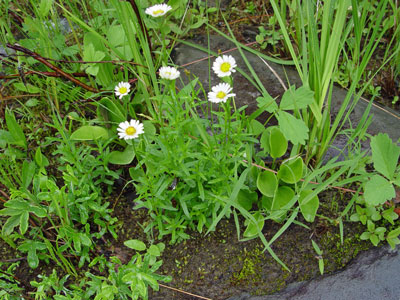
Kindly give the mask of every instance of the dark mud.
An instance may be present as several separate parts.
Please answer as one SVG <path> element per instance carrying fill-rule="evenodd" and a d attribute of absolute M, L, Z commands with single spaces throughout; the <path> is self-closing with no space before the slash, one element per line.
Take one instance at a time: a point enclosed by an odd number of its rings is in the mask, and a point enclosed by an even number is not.
<path fill-rule="evenodd" d="M 344 245 L 340 243 L 339 227 L 323 218 L 317 218 L 313 224 L 306 224 L 309 229 L 294 224 L 279 238 L 273 243 L 272 248 L 282 261 L 287 265 L 291 272 L 285 270 L 267 252 L 263 252 L 264 247 L 258 238 L 245 242 L 239 241 L 234 221 L 232 217 L 230 220 L 222 220 L 218 226 L 216 231 L 206 235 L 195 232 L 189 233 L 193 238 L 171 246 L 168 239 L 162 240 L 167 246 L 162 256 L 163 264 L 158 273 L 172 276 L 173 280 L 165 285 L 215 300 L 224 299 L 246 292 L 256 295 L 270 294 L 279 291 L 292 282 L 307 280 L 319 276 L 318 259 L 311 243 L 311 238 L 322 248 L 326 274 L 342 268 L 361 251 L 368 249 L 372 246 L 369 242 L 362 242 L 357 238 L 364 228 L 358 224 L 345 222 Z M 143 209 L 133 211 L 134 203 L 132 198 L 121 197 L 115 204 L 115 216 L 119 218 L 118 240 L 109 237 L 97 245 L 97 254 L 106 253 L 111 256 L 117 256 L 124 262 L 129 261 L 133 253 L 122 244 L 125 240 L 140 239 L 146 242 L 153 237 L 145 235 L 140 225 L 149 221 L 147 211 Z M 42 274 L 50 275 L 55 264 L 41 261 L 40 267 L 34 270 L 30 269 L 23 255 L 0 240 L 0 246 L 2 257 L 1 262 L 10 262 L 16 259 L 20 260 L 15 276 L 27 293 L 33 290 L 30 286 L 30 281 L 38 279 L 37 275 Z M 348 200 L 332 192 L 327 192 L 320 195 L 321 203 L 320 213 L 332 219 L 336 218 Z M 156 300 L 167 299 L 199 299 L 161 286 L 160 291 L 150 293 L 150 299 Z M 263 233 L 267 240 L 271 239 L 280 228 L 280 224 L 270 222 L 265 225 Z M 78 270 L 79 275 L 83 276 L 86 269 Z M 61 269 L 56 271 L 61 278 L 64 274 Z M 305 222 L 298 216 L 298 222 Z M 3 264 L 2 270 L 9 264 Z M 96 273 L 96 269 L 88 271 Z"/>

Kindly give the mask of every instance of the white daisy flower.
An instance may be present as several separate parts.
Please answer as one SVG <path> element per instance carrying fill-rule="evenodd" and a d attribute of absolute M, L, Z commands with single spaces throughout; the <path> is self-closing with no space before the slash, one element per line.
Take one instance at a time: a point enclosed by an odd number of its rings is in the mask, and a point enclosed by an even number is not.
<path fill-rule="evenodd" d="M 159 70 L 159 74 L 161 78 L 169 80 L 173 80 L 177 79 L 180 75 L 180 73 L 177 69 L 173 67 L 168 67 L 168 66 L 166 67 L 161 67 Z"/>
<path fill-rule="evenodd" d="M 118 134 L 120 139 L 125 139 L 125 140 L 137 138 L 139 135 L 144 133 L 144 129 L 143 124 L 136 120 L 131 119 L 130 122 L 127 121 L 120 123 L 118 129 L 117 127 Z"/>
<path fill-rule="evenodd" d="M 168 11 L 172 9 L 172 7 L 166 4 L 158 4 L 147 8 L 145 11 L 145 13 L 152 16 L 153 17 L 159 17 L 165 15 Z"/>
<path fill-rule="evenodd" d="M 211 102 L 215 103 L 226 102 L 228 98 L 236 96 L 237 95 L 233 93 L 229 93 L 232 91 L 232 87 L 227 83 L 221 83 L 217 85 L 213 87 L 212 86 L 212 91 L 208 93 L 208 100 Z"/>
<path fill-rule="evenodd" d="M 233 68 L 237 67 L 235 59 L 230 55 L 224 55 L 221 57 L 217 57 L 217 58 L 213 64 L 213 69 L 217 76 L 220 77 L 224 77 L 232 75 L 230 74 L 237 71 Z"/>
<path fill-rule="evenodd" d="M 119 99 L 122 99 L 123 96 L 128 95 L 128 94 L 130 91 L 130 84 L 127 82 L 120 82 L 115 88 L 115 95 L 119 97 Z"/>

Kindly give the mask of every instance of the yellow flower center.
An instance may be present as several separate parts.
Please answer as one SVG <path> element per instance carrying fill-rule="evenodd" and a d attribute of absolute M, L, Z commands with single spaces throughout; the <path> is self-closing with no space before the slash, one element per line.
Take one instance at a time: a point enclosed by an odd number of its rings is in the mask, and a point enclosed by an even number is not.
<path fill-rule="evenodd" d="M 126 128 L 125 133 L 130 136 L 135 134 L 136 133 L 136 129 L 134 127 L 130 126 L 131 127 Z"/>
<path fill-rule="evenodd" d="M 164 10 L 160 9 L 153 12 L 154 15 L 158 15 L 164 13 Z"/>
<path fill-rule="evenodd" d="M 225 62 L 223 63 L 222 63 L 220 68 L 222 72 L 227 72 L 229 71 L 231 67 L 230 63 L 226 62 Z"/>
<path fill-rule="evenodd" d="M 226 93 L 222 92 L 224 91 L 219 91 L 216 96 L 217 98 L 222 99 L 226 96 Z"/>
<path fill-rule="evenodd" d="M 127 92 L 127 88 L 125 87 L 120 87 L 119 89 L 119 93 L 122 94 L 128 93 Z"/>

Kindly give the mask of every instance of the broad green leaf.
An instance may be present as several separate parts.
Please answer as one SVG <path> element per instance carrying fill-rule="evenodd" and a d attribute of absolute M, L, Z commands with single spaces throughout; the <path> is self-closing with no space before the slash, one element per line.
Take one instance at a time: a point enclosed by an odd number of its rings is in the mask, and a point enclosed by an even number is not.
<path fill-rule="evenodd" d="M 241 189 L 243 190 L 240 190 L 237 197 L 237 201 L 244 209 L 249 210 L 252 208 L 254 202 L 255 203 L 257 201 L 258 197 L 257 193 L 246 189 Z"/>
<path fill-rule="evenodd" d="M 262 148 L 263 148 L 266 153 L 270 154 L 271 151 L 270 146 L 270 133 L 271 131 L 270 126 L 263 131 L 263 132 L 260 139 L 260 144 Z"/>
<path fill-rule="evenodd" d="M 108 162 L 113 164 L 124 165 L 130 164 L 133 160 L 135 156 L 135 152 L 133 147 L 132 145 L 128 145 L 123 152 L 119 151 L 113 151 L 109 154 L 108 158 Z"/>
<path fill-rule="evenodd" d="M 276 116 L 279 124 L 279 127 L 284 136 L 295 145 L 300 144 L 304 145 L 308 137 L 308 132 L 309 130 L 305 123 L 301 120 L 296 118 L 292 115 L 284 111 L 279 111 Z"/>
<path fill-rule="evenodd" d="M 307 199 L 305 198 L 313 192 L 312 190 L 303 190 L 300 194 L 299 198 L 298 200 L 301 212 L 303 216 L 307 222 L 314 222 L 315 217 L 318 209 L 319 207 L 319 199 L 317 195 L 311 198 L 312 199 Z"/>
<path fill-rule="evenodd" d="M 253 216 L 256 221 L 256 223 L 253 222 L 247 219 L 246 221 L 247 227 L 244 232 L 243 236 L 248 238 L 256 236 L 258 233 L 258 232 L 262 230 L 264 226 L 264 218 L 260 212 L 256 212 Z"/>
<path fill-rule="evenodd" d="M 303 86 L 295 90 L 295 86 L 292 86 L 283 94 L 282 99 L 280 105 L 280 109 L 285 110 L 289 110 L 302 109 L 306 108 L 311 104 L 313 103 L 314 99 L 314 93 L 309 87 L 305 86 Z"/>
<path fill-rule="evenodd" d="M 394 184 L 400 187 L 400 174 L 398 174 L 396 179 L 394 180 Z"/>
<path fill-rule="evenodd" d="M 393 143 L 392 141 L 386 133 L 385 134 L 379 133 L 379 134 L 371 138 L 372 159 L 374 164 L 374 168 L 379 172 L 392 181 L 394 177 L 395 170 L 397 166 L 400 153 L 400 147 Z"/>
<path fill-rule="evenodd" d="M 280 157 L 284 155 L 288 147 L 288 143 L 281 131 L 276 127 L 272 127 L 270 133 L 269 139 L 270 147 L 270 154 L 272 158 L 276 158 Z"/>
<path fill-rule="evenodd" d="M 7 110 L 5 113 L 5 118 L 8 130 L 10 132 L 14 139 L 14 143 L 13 144 L 24 147 L 26 150 L 27 146 L 27 143 L 26 138 L 23 132 L 23 131 L 17 122 L 13 113 Z"/>
<path fill-rule="evenodd" d="M 18 82 L 13 84 L 14 88 L 20 91 L 27 92 L 27 93 L 36 94 L 40 92 L 40 88 L 39 88 L 33 85 L 29 84 L 28 84 L 25 86 L 22 82 Z"/>
<path fill-rule="evenodd" d="M 115 47 L 119 46 L 127 42 L 127 39 L 122 25 L 113 25 L 108 28 L 107 37 L 108 40 L 111 45 Z M 134 34 L 136 33 L 132 33 L 130 34 Z"/>
<path fill-rule="evenodd" d="M 2 234 L 6 236 L 11 234 L 13 232 L 14 228 L 20 224 L 20 214 L 16 215 L 14 215 L 7 219 L 6 223 L 3 226 L 2 230 Z"/>
<path fill-rule="evenodd" d="M 293 184 L 297 182 L 302 178 L 304 165 L 303 161 L 301 157 L 297 157 L 297 158 L 286 160 L 281 166 L 279 171 L 278 172 L 278 178 L 287 183 L 292 184 Z"/>
<path fill-rule="evenodd" d="M 392 184 L 380 175 L 373 175 L 370 180 L 365 183 L 364 190 L 364 195 L 367 205 L 374 206 L 382 205 L 387 201 L 393 199 L 395 196 L 395 190 Z"/>
<path fill-rule="evenodd" d="M 257 186 L 261 193 L 266 196 L 271 197 L 273 197 L 278 184 L 278 181 L 275 174 L 271 172 L 267 171 L 263 171 L 258 175 L 257 182 Z"/>
<path fill-rule="evenodd" d="M 159 249 L 156 245 L 151 245 L 148 250 L 147 252 L 152 255 L 155 256 L 160 256 L 161 254 L 161 253 Z"/>
<path fill-rule="evenodd" d="M 294 190 L 287 186 L 279 186 L 274 196 L 271 208 L 271 211 L 278 211 L 284 209 L 283 213 L 284 213 L 291 207 L 287 207 L 287 206 L 291 201 L 295 195 Z"/>
<path fill-rule="evenodd" d="M 86 141 L 95 140 L 103 138 L 107 139 L 108 137 L 108 132 L 105 128 L 98 126 L 82 126 L 72 133 L 70 139 L 73 140 Z"/>
<path fill-rule="evenodd" d="M 260 135 L 263 131 L 264 131 L 265 127 L 263 124 L 258 121 L 254 119 L 250 121 L 250 132 L 256 136 Z"/>
<path fill-rule="evenodd" d="M 132 240 L 125 241 L 124 244 L 127 247 L 138 251 L 142 251 L 146 249 L 146 245 L 141 241 L 136 239 L 132 239 Z"/>
<path fill-rule="evenodd" d="M 156 129 L 152 122 L 148 120 L 144 120 L 146 121 L 143 121 L 143 127 L 144 133 L 147 137 L 150 136 L 154 136 L 156 133 Z"/>

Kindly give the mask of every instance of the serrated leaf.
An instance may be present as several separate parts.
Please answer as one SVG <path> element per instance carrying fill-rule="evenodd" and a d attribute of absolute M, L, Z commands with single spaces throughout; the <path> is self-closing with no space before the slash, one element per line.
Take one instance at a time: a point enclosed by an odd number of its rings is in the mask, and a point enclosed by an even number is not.
<path fill-rule="evenodd" d="M 134 149 L 132 145 L 128 145 L 125 149 L 124 151 L 113 151 L 109 154 L 108 158 L 108 162 L 114 164 L 121 165 L 125 165 L 130 164 L 133 160 L 135 156 L 135 153 Z"/>
<path fill-rule="evenodd" d="M 273 197 L 278 184 L 278 181 L 275 174 L 271 172 L 267 171 L 266 171 L 259 173 L 257 180 L 257 186 L 261 193 L 264 195 L 269 197 Z"/>
<path fill-rule="evenodd" d="M 278 178 L 287 183 L 292 184 L 296 183 L 297 182 L 302 178 L 304 165 L 303 161 L 301 157 L 296 157 L 298 158 L 286 160 L 281 166 L 279 171 L 278 172 Z"/>
<path fill-rule="evenodd" d="M 364 190 L 364 195 L 367 205 L 374 206 L 380 205 L 391 199 L 395 197 L 395 190 L 392 184 L 380 175 L 373 175 L 370 180 L 365 183 Z"/>
<path fill-rule="evenodd" d="M 144 251 L 146 249 L 146 245 L 141 241 L 136 239 L 132 239 L 132 240 L 125 241 L 124 244 L 126 247 L 139 251 Z"/>
<path fill-rule="evenodd" d="M 319 207 L 319 199 L 317 195 L 309 199 L 305 199 L 314 191 L 310 190 L 303 190 L 300 194 L 298 201 L 299 203 L 301 212 L 303 216 L 307 222 L 314 222 L 315 217 L 318 209 Z"/>
<path fill-rule="evenodd" d="M 265 109 L 267 112 L 271 113 L 274 113 L 278 108 L 278 106 L 275 100 L 269 95 L 268 95 L 264 97 L 257 97 L 256 100 L 258 104 L 256 105 L 260 108 L 261 108 Z"/>
<path fill-rule="evenodd" d="M 279 124 L 279 127 L 285 138 L 291 142 L 295 145 L 300 144 L 304 145 L 308 138 L 308 134 L 309 130 L 305 123 L 301 120 L 296 118 L 292 115 L 284 111 L 280 111 L 276 116 Z"/>
<path fill-rule="evenodd" d="M 400 147 L 393 143 L 392 141 L 386 133 L 385 134 L 379 133 L 379 134 L 371 138 L 371 142 L 370 144 L 372 152 L 372 159 L 374 164 L 374 168 L 389 179 L 393 180 L 394 175 L 397 165 L 400 153 Z"/>
<path fill-rule="evenodd" d="M 39 12 L 41 16 L 41 17 L 46 18 L 50 10 L 54 0 L 41 0 L 39 7 Z"/>
<path fill-rule="evenodd" d="M 70 139 L 72 140 L 87 141 L 100 139 L 102 138 L 106 139 L 110 136 L 108 136 L 108 132 L 105 128 L 98 126 L 83 126 L 79 128 L 76 131 L 71 134 Z"/>
<path fill-rule="evenodd" d="M 297 89 L 296 90 L 294 86 L 291 86 L 283 95 L 280 104 L 280 109 L 285 110 L 289 110 L 302 109 L 306 108 L 311 104 L 313 103 L 314 99 L 314 93 L 309 87 L 305 86 L 303 86 Z"/>

